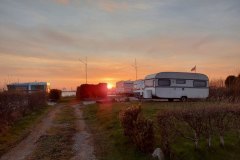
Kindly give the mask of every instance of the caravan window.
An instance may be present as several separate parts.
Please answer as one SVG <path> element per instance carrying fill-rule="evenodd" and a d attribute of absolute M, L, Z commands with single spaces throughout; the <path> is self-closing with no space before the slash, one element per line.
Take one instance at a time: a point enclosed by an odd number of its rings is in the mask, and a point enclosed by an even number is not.
<path fill-rule="evenodd" d="M 186 80 L 182 79 L 176 79 L 176 84 L 186 84 Z"/>
<path fill-rule="evenodd" d="M 193 85 L 195 87 L 206 87 L 207 85 L 206 81 L 196 80 L 194 80 Z"/>
<path fill-rule="evenodd" d="M 145 80 L 145 86 L 148 87 L 153 87 L 154 85 L 154 80 L 152 79 L 148 79 L 150 80 Z"/>
<path fill-rule="evenodd" d="M 171 83 L 169 79 L 159 79 L 158 82 L 158 86 L 170 86 Z"/>

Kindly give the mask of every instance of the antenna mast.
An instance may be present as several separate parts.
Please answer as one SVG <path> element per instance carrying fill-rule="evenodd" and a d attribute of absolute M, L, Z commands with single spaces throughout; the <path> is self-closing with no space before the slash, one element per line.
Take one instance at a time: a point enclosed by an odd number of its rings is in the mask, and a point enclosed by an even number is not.
<path fill-rule="evenodd" d="M 134 65 L 131 66 L 135 69 L 136 75 L 135 74 L 136 77 L 136 81 L 138 78 L 138 70 L 137 61 L 135 57 L 135 61 Z"/>
<path fill-rule="evenodd" d="M 87 81 L 88 77 L 87 79 L 88 75 L 88 70 L 87 69 L 88 65 L 87 56 L 85 60 L 86 61 L 82 61 L 80 58 L 79 61 L 82 62 L 85 66 L 85 71 L 86 81 L 86 85 L 88 83 L 88 79 Z"/>

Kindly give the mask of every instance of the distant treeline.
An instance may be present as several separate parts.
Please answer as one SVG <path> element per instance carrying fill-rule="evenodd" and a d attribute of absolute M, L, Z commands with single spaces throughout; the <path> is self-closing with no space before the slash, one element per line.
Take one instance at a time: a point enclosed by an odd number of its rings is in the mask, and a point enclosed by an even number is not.
<path fill-rule="evenodd" d="M 227 77 L 225 81 L 221 80 L 216 80 L 211 82 L 210 85 L 210 93 L 209 98 L 210 100 L 221 101 L 236 102 L 240 102 L 240 73 L 238 76 L 230 75 Z"/>

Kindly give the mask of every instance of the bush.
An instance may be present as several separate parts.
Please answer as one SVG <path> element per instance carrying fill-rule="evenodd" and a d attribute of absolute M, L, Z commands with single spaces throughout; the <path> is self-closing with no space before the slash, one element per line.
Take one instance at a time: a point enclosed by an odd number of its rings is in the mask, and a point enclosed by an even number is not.
<path fill-rule="evenodd" d="M 238 78 L 233 75 L 229 75 L 226 79 L 225 81 L 225 85 L 227 88 L 231 88 L 235 86 L 234 85 L 238 82 L 237 81 Z"/>
<path fill-rule="evenodd" d="M 132 137 L 134 134 L 133 127 L 134 129 L 134 121 L 135 123 L 141 111 L 141 107 L 139 106 L 131 106 L 124 110 L 119 113 L 119 118 L 120 120 L 122 128 L 123 126 L 124 134 L 125 136 Z"/>
<path fill-rule="evenodd" d="M 170 144 L 175 140 L 176 136 L 176 124 L 175 113 L 177 113 L 173 110 L 169 110 L 164 110 L 158 113 L 157 117 L 157 121 L 159 128 L 159 132 L 161 136 L 160 138 L 160 142 L 162 147 L 163 152 L 164 152 L 166 157 L 170 158 L 172 153 L 171 152 L 171 148 Z"/>
<path fill-rule="evenodd" d="M 166 156 L 170 157 L 171 153 L 171 144 L 177 137 L 181 137 L 185 139 L 193 142 L 195 146 L 195 149 L 198 149 L 200 140 L 207 138 L 207 145 L 210 149 L 211 145 L 211 141 L 213 136 L 219 137 L 219 142 L 221 146 L 224 146 L 224 137 L 227 132 L 232 131 L 237 131 L 240 138 L 240 106 L 235 106 L 222 105 L 218 106 L 212 106 L 188 108 L 176 109 L 175 110 L 171 109 L 165 109 L 158 113 L 157 118 L 158 125 L 161 138 L 161 144 L 164 152 Z"/>
<path fill-rule="evenodd" d="M 224 102 L 232 103 L 236 103 L 240 102 L 240 85 L 238 86 L 235 87 L 237 88 L 224 88 L 226 87 L 218 88 L 210 87 L 210 93 L 208 99 L 213 101 Z"/>
<path fill-rule="evenodd" d="M 129 137 L 128 138 L 137 146 L 137 148 L 143 152 L 149 153 L 153 151 L 154 145 L 155 143 L 154 138 L 154 134 L 153 123 L 152 121 L 145 118 L 141 115 L 141 107 L 139 106 L 131 106 L 124 110 L 119 113 L 119 118 L 124 131 L 124 135 Z"/>
<path fill-rule="evenodd" d="M 62 91 L 57 89 L 51 89 L 49 94 L 49 98 L 50 100 L 55 102 L 60 100 L 61 99 Z"/>
<path fill-rule="evenodd" d="M 210 82 L 210 88 L 209 95 L 208 99 L 211 100 L 215 101 L 232 102 L 240 102 L 240 76 L 237 77 L 233 76 L 228 76 L 226 80 L 215 80 Z"/>
<path fill-rule="evenodd" d="M 134 127 L 133 129 L 134 133 L 132 137 L 131 138 L 134 143 L 138 148 L 140 150 L 143 152 L 150 153 L 153 151 L 155 142 L 154 133 L 153 125 L 153 121 L 150 120 L 143 117 L 144 116 L 139 116 L 135 122 L 134 123 Z"/>
<path fill-rule="evenodd" d="M 42 107 L 46 105 L 46 93 L 44 92 L 24 93 L 20 92 L 4 92 L 0 93 L 0 133 L 7 129 L 11 124 L 19 119 L 26 114 L 27 114 L 40 107 Z"/>
<path fill-rule="evenodd" d="M 47 94 L 44 92 L 34 92 L 30 94 L 27 95 L 29 96 L 28 99 L 28 103 L 29 107 L 33 110 L 46 105 L 47 99 Z"/>

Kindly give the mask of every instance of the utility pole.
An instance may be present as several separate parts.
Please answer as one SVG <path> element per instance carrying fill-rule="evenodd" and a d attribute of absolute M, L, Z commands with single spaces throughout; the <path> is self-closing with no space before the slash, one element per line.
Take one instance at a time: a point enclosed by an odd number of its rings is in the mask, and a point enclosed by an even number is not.
<path fill-rule="evenodd" d="M 86 85 L 87 83 L 87 75 L 88 77 L 87 68 L 88 67 L 87 56 L 85 60 L 86 61 L 82 61 L 80 58 L 79 61 L 81 62 L 85 65 L 85 69 L 86 81 Z"/>
<path fill-rule="evenodd" d="M 136 77 L 136 81 L 138 77 L 137 78 L 138 74 L 138 70 L 137 61 L 135 57 L 135 61 L 134 65 L 131 66 L 135 69 L 136 75 L 135 74 Z"/>

